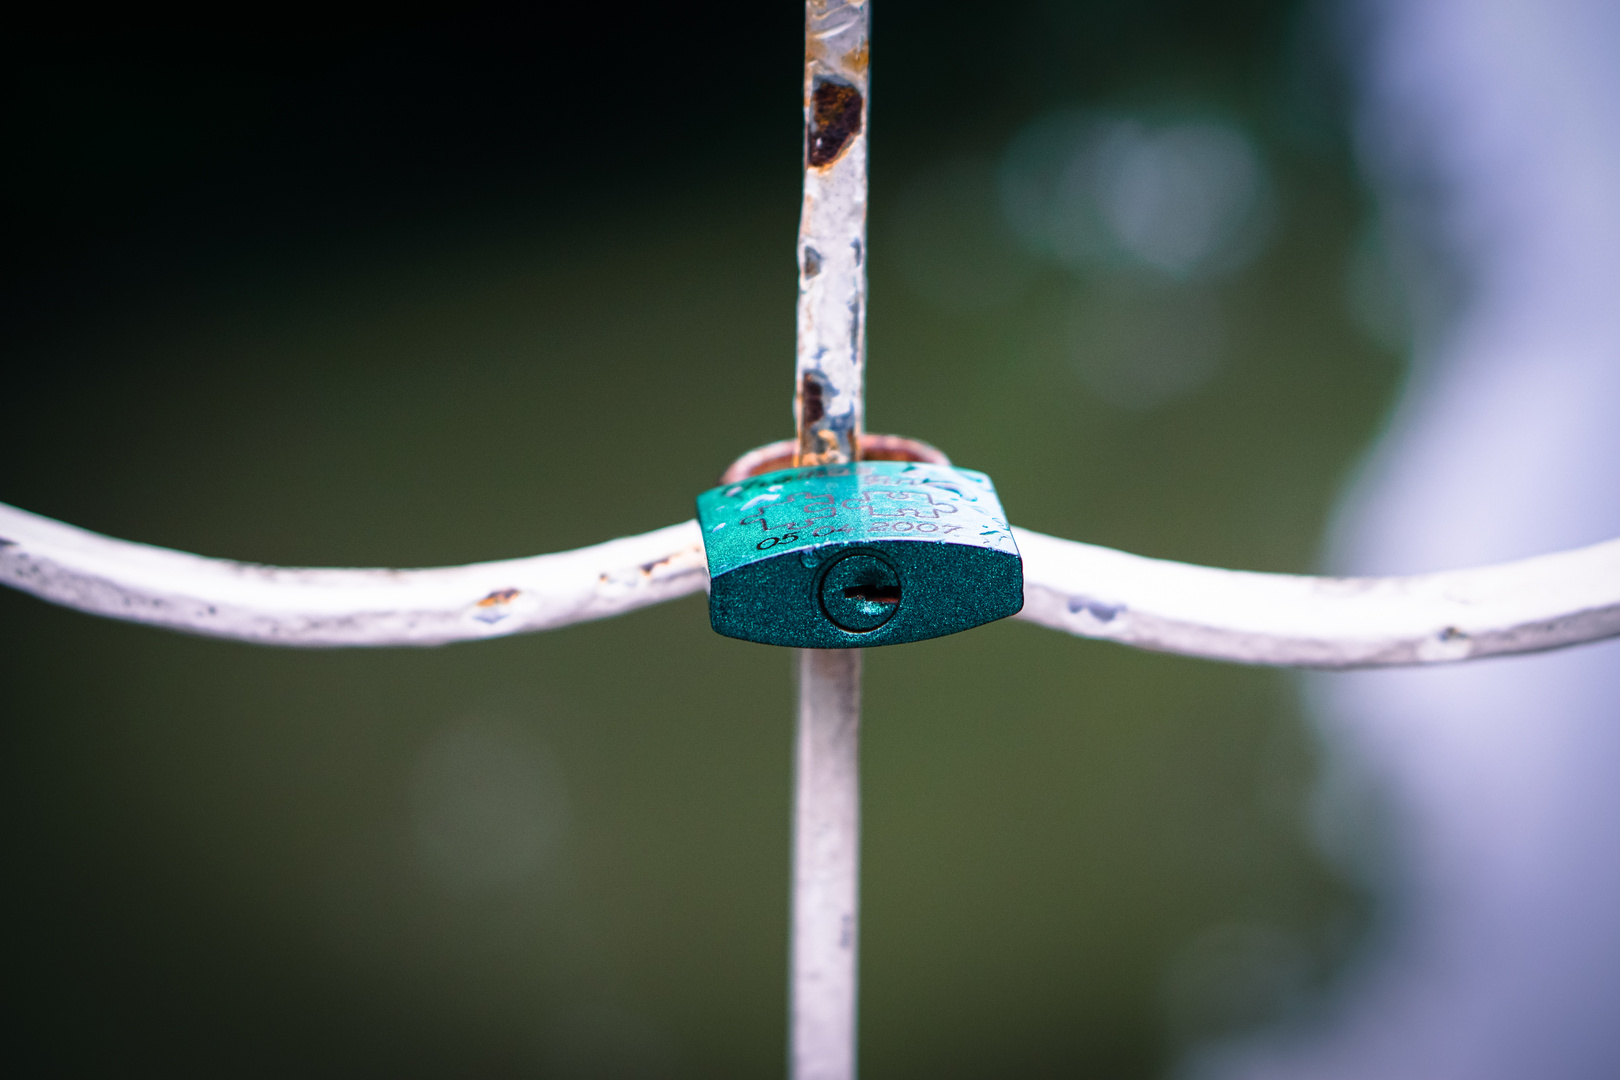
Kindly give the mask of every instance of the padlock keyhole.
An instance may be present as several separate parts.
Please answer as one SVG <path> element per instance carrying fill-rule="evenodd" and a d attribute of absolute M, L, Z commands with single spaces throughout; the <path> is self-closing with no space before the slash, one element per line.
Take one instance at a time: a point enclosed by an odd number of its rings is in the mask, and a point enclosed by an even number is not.
<path fill-rule="evenodd" d="M 901 599 L 899 585 L 857 585 L 844 588 L 844 598 L 880 604 L 898 605 Z"/>
<path fill-rule="evenodd" d="M 864 633 L 878 629 L 889 622 L 899 608 L 902 600 L 902 592 L 898 574 L 889 562 L 874 554 L 859 552 L 844 556 L 829 566 L 821 581 L 820 600 L 824 613 L 833 624 L 846 631 Z"/>

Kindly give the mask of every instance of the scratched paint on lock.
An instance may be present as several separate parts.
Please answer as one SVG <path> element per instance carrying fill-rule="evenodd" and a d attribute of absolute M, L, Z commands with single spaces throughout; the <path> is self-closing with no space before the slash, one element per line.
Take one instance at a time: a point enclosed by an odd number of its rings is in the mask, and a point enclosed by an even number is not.
<path fill-rule="evenodd" d="M 857 464 L 781 470 L 700 494 L 698 506 L 712 578 L 759 558 L 762 552 L 782 553 L 832 544 L 879 539 L 937 541 L 1017 552 L 1012 535 L 989 476 L 972 470 L 910 462 L 862 462 Z"/>
<path fill-rule="evenodd" d="M 706 491 L 696 500 L 711 577 L 710 622 L 721 634 L 772 644 L 822 648 L 874 646 L 941 636 L 1015 614 L 1022 606 L 1022 563 L 990 477 L 971 470 L 912 462 L 865 462 L 782 470 Z M 868 583 L 854 577 L 836 589 L 827 585 L 836 565 L 858 555 L 881 576 Z"/>

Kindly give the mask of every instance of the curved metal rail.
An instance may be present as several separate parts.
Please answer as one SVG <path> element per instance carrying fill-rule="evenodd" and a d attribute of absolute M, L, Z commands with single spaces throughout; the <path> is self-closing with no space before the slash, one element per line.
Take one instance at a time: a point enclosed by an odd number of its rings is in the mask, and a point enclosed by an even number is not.
<path fill-rule="evenodd" d="M 706 589 L 707 567 L 696 521 L 567 552 L 445 568 L 401 570 L 281 568 L 205 557 L 111 538 L 0 504 L 0 582 L 55 603 L 90 613 L 192 633 L 276 645 L 315 647 L 433 645 L 548 629 L 607 617 Z"/>
<path fill-rule="evenodd" d="M 1112 640 L 1146 649 L 1248 664 L 1325 668 L 1350 668 L 1421 665 L 1548 650 L 1620 635 L 1620 539 L 1569 551 L 1477 568 L 1400 577 L 1336 578 L 1235 571 L 1143 557 L 1014 528 L 1025 563 L 1025 607 L 1017 617 L 1079 636 Z"/>
<path fill-rule="evenodd" d="M 1148 558 L 1015 528 L 1025 565 L 1025 608 L 1018 618 L 1072 634 L 1161 651 L 1249 664 L 1341 668 L 1429 664 L 1545 650 L 1620 635 L 1620 541 L 1481 568 L 1391 578 L 1329 578 L 1235 571 Z M 445 568 L 404 570 L 278 568 L 211 558 L 111 538 L 0 504 L 0 583 L 84 612 L 198 634 L 269 644 L 306 647 L 432 645 L 542 630 L 612 616 L 707 589 L 707 571 L 698 527 L 692 521 L 568 552 Z"/>

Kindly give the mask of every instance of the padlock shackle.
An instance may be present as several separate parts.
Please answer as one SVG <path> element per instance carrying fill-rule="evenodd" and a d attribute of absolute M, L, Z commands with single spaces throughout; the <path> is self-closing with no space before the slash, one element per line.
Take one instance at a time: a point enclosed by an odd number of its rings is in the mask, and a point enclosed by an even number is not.
<path fill-rule="evenodd" d="M 860 461 L 905 461 L 947 466 L 951 465 L 949 458 L 939 449 L 920 440 L 894 435 L 868 434 L 860 439 Z M 717 484 L 732 484 L 765 473 L 795 467 L 798 447 L 795 439 L 777 441 L 748 451 L 730 464 L 717 480 Z"/>

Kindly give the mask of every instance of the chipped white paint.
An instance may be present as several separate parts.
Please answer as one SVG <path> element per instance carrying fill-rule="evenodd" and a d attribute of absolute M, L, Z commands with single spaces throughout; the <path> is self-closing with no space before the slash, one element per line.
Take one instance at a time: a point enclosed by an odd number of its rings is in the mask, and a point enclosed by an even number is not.
<path fill-rule="evenodd" d="M 866 278 L 868 8 L 865 0 L 806 0 L 805 123 L 804 187 L 798 248 L 799 284 L 794 408 L 797 434 L 795 465 L 841 464 L 859 460 L 864 426 L 864 369 Z M 798 748 L 794 819 L 795 845 L 789 1063 L 791 1080 L 853 1080 L 856 1070 L 856 898 L 858 882 L 858 734 L 861 690 L 859 650 L 831 653 L 803 649 L 799 656 Z"/>
<path fill-rule="evenodd" d="M 866 0 L 806 0 L 805 161 L 800 231 L 795 404 L 797 465 L 842 464 L 859 460 L 864 426 L 868 68 L 868 10 Z M 853 1080 L 856 1072 L 856 1008 L 859 775 L 857 753 L 861 690 L 859 650 L 837 653 L 802 650 L 799 657 L 798 750 L 795 784 L 793 914 L 789 1065 L 790 1080 Z"/>
<path fill-rule="evenodd" d="M 1074 634 L 1155 650 L 1250 664 L 1334 668 L 1423 665 L 1551 649 L 1620 635 L 1620 540 L 1493 566 L 1404 577 L 1332 578 L 1231 571 L 1143 557 L 1014 528 L 1014 535 L 1025 564 L 1025 609 L 1016 617 Z"/>
<path fill-rule="evenodd" d="M 856 459 L 863 425 L 863 387 L 866 287 L 868 12 L 866 0 L 808 0 L 806 7 L 806 59 L 804 89 L 806 132 L 803 200 L 798 244 L 799 278 L 795 409 L 801 464 L 840 463 Z"/>
<path fill-rule="evenodd" d="M 1250 664 L 1335 668 L 1421 665 L 1547 650 L 1620 635 L 1620 540 L 1488 567 L 1392 578 L 1329 578 L 1234 571 L 1154 559 L 1014 528 L 1025 562 L 1026 606 L 1018 618 L 1070 633 L 1160 651 Z M 80 611 L 210 636 L 290 646 L 433 645 L 556 628 L 622 613 L 705 590 L 708 576 L 695 521 L 562 553 L 444 568 L 403 570 L 278 568 L 211 558 L 106 537 L 0 503 L 0 583 Z"/>
<path fill-rule="evenodd" d="M 706 589 L 706 561 L 695 521 L 563 553 L 443 568 L 406 570 L 279 568 L 204 557 L 110 538 L 0 504 L 0 582 L 62 605 L 95 614 L 209 636 L 288 646 L 434 645 L 545 629 L 602 618 Z"/>
<path fill-rule="evenodd" d="M 798 727 L 796 743 L 792 905 L 790 1075 L 794 1080 L 853 1080 L 855 1070 L 858 933 L 859 821 L 859 730 L 862 650 L 806 650 L 798 650 Z"/>

